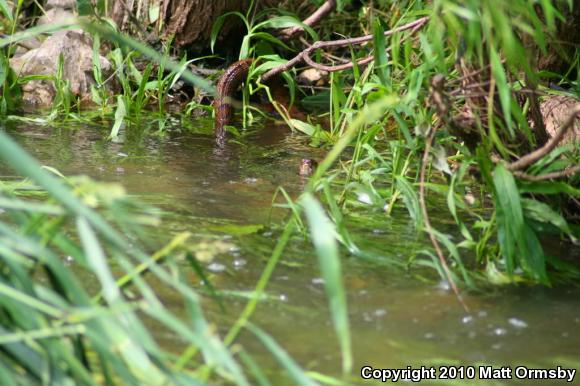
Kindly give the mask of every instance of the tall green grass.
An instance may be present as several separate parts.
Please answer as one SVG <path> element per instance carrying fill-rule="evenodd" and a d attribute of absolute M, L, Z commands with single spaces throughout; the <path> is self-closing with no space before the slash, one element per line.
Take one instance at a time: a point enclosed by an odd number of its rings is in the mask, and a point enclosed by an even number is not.
<path fill-rule="evenodd" d="M 525 34 L 541 49 L 545 49 L 559 14 L 556 3 L 530 0 L 471 2 L 453 0 L 415 1 L 365 8 L 357 21 L 374 35 L 373 48 L 355 46 L 338 53 L 353 61 L 374 52 L 376 60 L 366 67 L 331 74 L 328 91 L 329 131 L 322 131 L 309 122 L 287 121 L 290 126 L 311 136 L 312 144 L 329 149 L 300 198 L 290 204 L 291 216 L 254 290 L 263 294 L 283 251 L 297 229 L 308 232 L 314 245 L 329 301 L 330 315 L 341 350 L 343 372 L 351 372 L 353 361 L 345 290 L 342 283 L 341 253 L 364 254 L 353 242 L 344 220 L 359 190 L 369 195 L 369 210 L 382 210 L 385 217 L 404 210 L 419 232 L 425 229 L 418 195 L 419 183 L 425 183 L 431 209 L 435 204 L 448 211 L 456 231 L 434 230 L 435 237 L 443 246 L 455 279 L 471 287 L 485 279 L 493 283 L 553 283 L 551 272 L 567 272 L 577 282 L 577 271 L 542 250 L 541 235 L 546 229 L 556 236 L 577 243 L 579 229 L 567 221 L 565 201 L 579 199 L 578 176 L 558 181 L 533 182 L 520 180 L 501 163 L 491 162 L 491 152 L 510 160 L 536 144 L 526 119 L 526 104 L 520 105 L 512 93 L 522 74 L 537 80 L 520 39 Z M 18 196 L 18 188 L 1 188 L 0 205 L 6 212 L 0 216 L 0 328 L 0 379 L 3 384 L 211 384 L 225 382 L 241 385 L 270 383 L 247 351 L 234 352 L 233 343 L 242 329 L 247 328 L 268 348 L 297 384 L 312 385 L 316 377 L 305 373 L 268 334 L 250 323 L 258 298 L 253 298 L 222 341 L 205 319 L 197 293 L 159 262 L 173 255 L 188 255 L 186 233 L 158 245 L 147 238 L 131 219 L 134 208 L 121 194 L 111 201 L 90 183 L 70 185 L 43 169 L 4 134 L 0 132 L 0 157 L 45 195 L 32 199 Z M 142 112 L 152 106 L 162 118 L 165 114 L 165 99 L 178 78 L 207 93 L 215 92 L 209 80 L 194 75 L 186 68 L 195 58 L 170 59 L 170 45 L 160 52 L 119 32 L 101 20 L 84 18 L 15 32 L 22 1 L 11 14 L 7 2 L 0 0 L 0 10 L 12 24 L 12 34 L 0 40 L 0 116 L 15 113 L 20 79 L 7 67 L 15 42 L 66 28 L 82 28 L 94 37 L 93 58 L 97 64 L 101 42 L 108 41 L 114 48 L 108 53 L 120 90 L 116 95 L 107 91 L 108 78 L 95 65 L 93 99 L 103 114 L 115 117 L 109 138 L 116 139 L 125 124 L 137 123 Z M 500 110 L 492 110 L 494 97 L 478 119 L 476 149 L 471 149 L 451 134 L 429 101 L 429 79 L 442 72 L 452 85 L 458 85 L 457 59 L 468 59 L 474 66 L 489 67 Z M 212 45 L 227 18 L 239 17 L 247 27 L 239 57 L 261 57 L 249 76 L 249 93 L 268 88 L 264 85 L 252 85 L 252 79 L 285 61 L 272 51 L 291 48 L 270 31 L 302 24 L 288 16 L 269 18 L 250 9 L 246 14 L 232 13 L 220 17 L 211 34 Z M 528 168 L 534 176 L 578 164 L 577 146 L 560 147 Z M 148 284 L 147 274 L 179 293 L 186 311 L 186 319 L 179 319 L 165 307 Z M 59 92 L 50 119 L 63 119 L 73 114 L 75 104 L 62 73 L 62 61 L 53 80 Z M 182 338 L 187 347 L 180 353 L 166 351 L 143 322 L 144 316 Z M 416 35 L 406 32 L 384 37 L 383 31 L 427 14 L 431 19 L 427 29 Z M 437 128 L 426 181 L 418 181 L 427 133 Z M 68 255 L 95 280 L 99 293 L 93 293 L 63 261 Z M 433 253 L 428 249 L 421 263 L 443 272 Z M 466 103 L 458 98 L 449 100 L 450 111 L 457 113 Z M 88 196 L 99 198 L 99 210 L 87 206 Z M 473 207 L 466 199 L 471 192 L 480 192 Z M 124 289 L 129 286 L 138 295 L 128 300 Z M 320 36 L 308 28 L 307 39 L 316 40 Z M 140 59 L 151 61 L 139 70 L 137 64 Z M 87 16 L 87 2 L 78 5 Z M 107 7 L 100 1 L 101 12 Z"/>
<path fill-rule="evenodd" d="M 241 366 L 212 330 L 203 315 L 198 295 L 185 283 L 168 272 L 141 249 L 149 243 L 130 243 L 128 238 L 140 226 L 132 221 L 131 206 L 120 190 L 116 197 L 110 197 L 112 190 L 91 190 L 92 185 L 76 187 L 77 194 L 65 183 L 45 170 L 6 135 L 1 133 L 1 156 L 4 161 L 49 195 L 44 203 L 32 204 L 24 209 L 24 201 L 3 190 L 3 206 L 6 211 L 0 224 L 2 280 L 0 284 L 3 331 L 0 350 L 3 362 L 10 365 L 2 373 L 2 384 L 62 384 L 69 383 L 98 384 L 103 382 L 129 384 L 190 384 L 198 378 L 196 371 L 202 366 L 218 367 L 220 376 L 240 385 L 249 385 Z M 172 353 L 160 347 L 151 332 L 143 323 L 143 315 L 200 349 L 204 359 L 193 360 L 180 371 L 175 370 Z M 165 308 L 141 274 L 135 275 L 135 262 L 147 265 L 147 272 L 178 293 L 189 312 L 186 320 L 181 320 Z M 139 295 L 133 301 L 126 298 L 117 281 L 118 273 L 112 271 L 112 261 L 126 274 L 130 275 L 133 288 Z M 64 261 L 67 256 L 82 270 L 92 273 L 101 300 L 93 300 L 94 288 L 87 287 Z M 187 237 L 179 236 L 157 259 L 171 255 L 185 249 Z M 92 196 L 97 199 L 109 221 L 83 202 Z"/>
<path fill-rule="evenodd" d="M 551 236 L 576 242 L 579 230 L 567 220 L 567 204 L 578 200 L 577 176 L 556 181 L 531 182 L 519 179 L 502 166 L 491 162 L 490 154 L 495 152 L 509 161 L 534 148 L 536 141 L 525 118 L 527 102 L 520 106 L 514 92 L 523 75 L 536 79 L 536 74 L 530 74 L 533 64 L 520 41 L 524 35 L 544 50 L 559 17 L 558 8 L 572 5 L 549 1 L 534 9 L 532 1 L 468 3 L 442 0 L 431 3 L 400 4 L 397 12 L 383 13 L 379 6 L 376 12 L 382 17 L 370 18 L 368 26 L 374 33 L 374 64 L 361 73 L 356 69 L 330 74 L 330 136 L 326 137 L 330 150 L 311 180 L 310 187 L 332 183 L 341 193 L 327 198 L 328 208 L 338 204 L 344 211 L 359 192 L 364 191 L 371 210 L 383 209 L 388 216 L 404 206 L 418 230 L 424 229 L 417 191 L 419 183 L 424 183 L 431 203 L 447 209 L 458 228 L 451 234 L 435 230 L 434 235 L 443 246 L 457 280 L 470 287 L 485 281 L 498 284 L 524 281 L 549 285 L 552 277 L 566 277 L 577 282 L 578 276 L 562 259 L 545 252 L 541 242 L 542 234 L 549 230 Z M 470 148 L 452 135 L 448 125 L 437 114 L 430 100 L 429 81 L 436 73 L 444 74 L 449 84 L 458 87 L 457 63 L 460 59 L 481 67 L 489 65 L 492 82 L 481 85 L 491 97 L 477 127 L 479 140 L 476 149 Z M 560 147 L 528 169 L 535 176 L 575 165 L 578 160 L 577 144 Z M 430 24 L 414 38 L 403 33 L 384 38 L 385 24 L 391 27 L 426 14 L 431 16 Z M 437 130 L 426 181 L 418 181 L 426 133 L 433 128 Z M 449 109 L 456 113 L 464 107 L 466 101 L 451 98 L 447 101 Z M 419 263 L 432 266 L 442 272 L 433 254 L 427 250 L 427 260 Z M 368 49 L 354 47 L 348 54 L 357 58 L 368 54 Z M 340 161 L 340 168 L 329 176 L 324 174 Z M 518 24 L 514 26 L 510 17 L 502 16 L 519 14 Z M 493 109 L 493 95 L 497 95 L 499 109 Z M 475 197 L 469 192 L 480 192 L 480 197 Z M 493 195 L 492 201 L 486 199 L 485 194 Z M 490 84 L 496 87 L 489 91 Z"/>

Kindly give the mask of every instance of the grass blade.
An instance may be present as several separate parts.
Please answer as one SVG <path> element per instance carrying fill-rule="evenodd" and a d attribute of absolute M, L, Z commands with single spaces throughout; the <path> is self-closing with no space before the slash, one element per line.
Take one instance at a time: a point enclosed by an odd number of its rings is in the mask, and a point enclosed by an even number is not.
<path fill-rule="evenodd" d="M 495 188 L 495 194 L 494 198 L 496 202 L 498 237 L 501 253 L 504 258 L 507 272 L 511 277 L 514 273 L 516 256 L 516 243 L 522 238 L 523 232 L 523 214 L 520 197 L 513 175 L 500 163 L 495 169 L 493 175 L 493 180 Z"/>
<path fill-rule="evenodd" d="M 273 338 L 252 324 L 248 324 L 246 327 L 255 335 L 274 356 L 278 361 L 287 371 L 289 376 L 292 378 L 296 385 L 305 386 L 316 386 L 319 384 L 309 378 L 294 360 L 275 342 Z"/>
<path fill-rule="evenodd" d="M 312 238 L 318 257 L 320 267 L 325 284 L 326 293 L 329 299 L 331 314 L 335 330 L 338 336 L 342 354 L 342 365 L 344 373 L 349 373 L 352 368 L 352 359 L 351 340 L 345 291 L 343 286 L 340 259 L 335 227 L 325 213 L 319 202 L 310 194 L 307 193 L 301 199 L 301 203 L 304 208 L 309 225 Z"/>

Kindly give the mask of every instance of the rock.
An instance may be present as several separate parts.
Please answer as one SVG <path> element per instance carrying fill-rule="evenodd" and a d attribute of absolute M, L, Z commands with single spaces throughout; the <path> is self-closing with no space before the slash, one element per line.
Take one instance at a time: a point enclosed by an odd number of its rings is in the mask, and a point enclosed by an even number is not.
<path fill-rule="evenodd" d="M 74 10 L 76 5 L 76 0 L 48 0 L 44 8 L 47 10 L 58 8 L 66 10 Z"/>
<path fill-rule="evenodd" d="M 63 56 L 63 80 L 67 80 L 73 95 L 80 97 L 82 101 L 87 102 L 91 100 L 91 85 L 95 84 L 93 73 L 93 58 L 92 39 L 89 35 L 81 31 L 59 31 L 44 41 L 40 47 L 32 50 L 21 56 L 10 60 L 10 65 L 15 72 L 21 76 L 37 75 L 56 76 L 59 58 Z M 27 82 L 23 87 L 23 99 L 25 103 L 41 107 L 46 107 L 51 105 L 56 94 L 53 81 L 48 79 L 40 79 Z M 100 65 L 105 77 L 112 72 L 112 64 L 100 55 Z"/>
<path fill-rule="evenodd" d="M 300 84 L 309 85 L 318 85 L 318 83 L 323 82 L 326 77 L 328 76 L 328 72 L 319 70 L 314 68 L 310 68 L 303 71 L 298 75 L 297 79 Z"/>
<path fill-rule="evenodd" d="M 14 58 L 19 57 L 23 55 L 29 51 L 38 48 L 42 43 L 34 37 L 32 38 L 20 41 L 17 44 L 16 50 L 12 56 Z"/>
<path fill-rule="evenodd" d="M 540 109 L 545 125 L 546 131 L 550 137 L 554 137 L 554 136 L 563 123 L 569 116 L 572 109 L 578 102 L 577 100 L 571 97 L 557 95 L 555 96 L 551 96 L 541 102 Z M 563 143 L 571 142 L 577 139 L 580 139 L 580 119 L 576 119 L 573 128 L 569 129 L 563 139 Z"/>

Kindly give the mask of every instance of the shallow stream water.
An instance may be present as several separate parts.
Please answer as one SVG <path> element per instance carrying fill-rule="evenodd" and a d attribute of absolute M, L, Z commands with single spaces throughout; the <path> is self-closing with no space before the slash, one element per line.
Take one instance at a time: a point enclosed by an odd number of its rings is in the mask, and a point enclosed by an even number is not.
<path fill-rule="evenodd" d="M 274 126 L 257 131 L 225 149 L 215 149 L 208 120 L 186 125 L 176 119 L 166 122 L 168 133 L 156 135 L 158 121 L 148 121 L 139 128 L 128 129 L 118 143 L 106 140 L 110 127 L 71 124 L 58 127 L 10 124 L 7 131 L 44 164 L 56 168 L 66 175 L 86 174 L 100 181 L 118 182 L 143 200 L 161 207 L 170 213 L 166 231 L 191 231 L 201 243 L 221 241 L 230 245 L 228 251 L 206 265 L 213 286 L 225 294 L 222 309 L 209 295 L 205 300 L 207 317 L 225 331 L 237 317 L 247 301 L 241 294 L 253 290 L 280 232 L 273 224 L 280 224 L 286 214 L 282 209 L 271 210 L 272 199 L 279 185 L 296 198 L 306 182 L 297 172 L 301 157 L 322 158 L 325 151 L 308 147 L 302 137 L 288 133 L 285 128 Z M 386 218 L 385 213 L 360 210 L 349 217 L 348 224 L 356 243 L 363 249 L 372 251 L 372 259 L 357 258 L 344 253 L 343 264 L 344 280 L 347 291 L 355 361 L 353 384 L 376 384 L 359 378 L 361 366 L 368 365 L 377 368 L 400 368 L 426 366 L 496 366 L 579 369 L 580 364 L 580 290 L 571 288 L 505 288 L 483 293 L 464 293 L 464 299 L 471 309 L 470 315 L 464 311 L 453 294 L 433 272 L 395 268 L 387 264 L 392 258 L 403 263 L 429 246 L 427 239 L 415 231 L 412 222 L 404 210 Z M 267 289 L 268 299 L 261 302 L 252 321 L 271 335 L 306 369 L 339 376 L 341 359 L 329 316 L 328 305 L 315 254 L 308 242 L 296 237 L 285 252 Z M 276 381 L 275 386 L 292 384 L 265 349 L 249 335 L 242 335 L 240 342 Z M 553 380 L 537 381 L 512 379 L 479 384 L 513 384 L 549 385 L 567 383 Z M 163 335 L 158 338 L 167 346 L 181 347 L 179 336 Z M 160 296 L 167 305 L 180 312 L 171 292 L 161 290 Z M 184 275 L 190 275 L 193 283 L 200 281 L 184 263 Z M 579 255 L 579 249 L 568 249 L 566 253 Z M 573 384 L 580 384 L 580 375 L 576 374 Z M 438 221 L 443 224 L 448 220 L 443 216 Z"/>

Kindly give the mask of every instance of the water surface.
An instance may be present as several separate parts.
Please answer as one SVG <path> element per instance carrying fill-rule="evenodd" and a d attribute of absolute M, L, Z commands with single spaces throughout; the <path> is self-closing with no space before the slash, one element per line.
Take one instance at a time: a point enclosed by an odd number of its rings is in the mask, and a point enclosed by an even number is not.
<path fill-rule="evenodd" d="M 44 164 L 56 168 L 66 175 L 85 174 L 97 180 L 120 183 L 143 200 L 161 207 L 170 213 L 162 232 L 191 231 L 201 243 L 224 243 L 226 251 L 205 265 L 214 287 L 224 294 L 221 307 L 210 296 L 204 297 L 208 317 L 225 333 L 244 307 L 246 299 L 239 295 L 253 290 L 280 232 L 279 225 L 288 213 L 282 209 L 271 210 L 272 199 L 280 185 L 294 198 L 301 192 L 306 181 L 297 174 L 300 158 L 323 158 L 324 150 L 309 147 L 304 138 L 275 125 L 256 131 L 224 149 L 215 148 L 207 121 L 192 123 L 173 118 L 166 123 L 166 132 L 158 134 L 158 122 L 152 120 L 126 130 L 118 143 L 106 140 L 110 128 L 102 124 L 88 125 L 67 124 L 56 127 L 21 124 L 8 126 L 8 131 Z M 428 240 L 416 232 L 405 211 L 397 211 L 389 218 L 383 213 L 364 208 L 355 210 L 347 220 L 356 243 L 373 254 L 372 260 L 343 254 L 344 283 L 347 289 L 356 368 L 367 365 L 379 368 L 403 368 L 407 366 L 478 365 L 510 366 L 529 365 L 539 368 L 578 368 L 580 361 L 580 291 L 572 288 L 503 288 L 483 293 L 464 293 L 465 301 L 471 309 L 471 314 L 464 311 L 451 291 L 429 270 L 396 268 L 389 265 L 392 260 L 404 263 L 429 247 Z M 274 337 L 307 370 L 340 375 L 340 355 L 329 317 L 327 301 L 314 254 L 308 242 L 297 236 L 285 252 L 267 289 L 268 298 L 261 303 L 252 321 Z M 260 343 L 243 333 L 239 341 L 280 385 L 292 385 Z M 179 314 L 181 305 L 162 285 L 158 289 L 164 303 Z M 158 337 L 165 345 L 181 349 L 180 337 L 160 332 Z M 197 286 L 200 280 L 184 262 L 183 273 Z M 518 384 L 548 385 L 566 383 L 553 381 L 522 381 Z M 357 369 L 351 380 L 354 384 L 374 384 L 360 379 Z M 580 257 L 579 249 L 564 248 L 573 257 Z M 444 215 L 433 220 L 442 226 L 449 221 Z M 573 384 L 580 384 L 578 374 Z"/>

